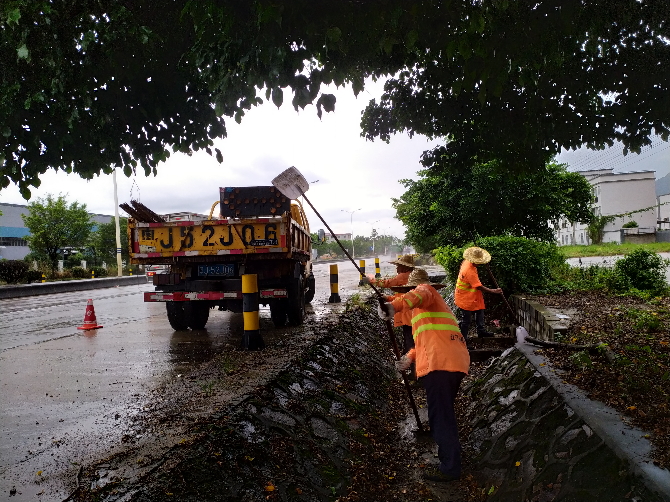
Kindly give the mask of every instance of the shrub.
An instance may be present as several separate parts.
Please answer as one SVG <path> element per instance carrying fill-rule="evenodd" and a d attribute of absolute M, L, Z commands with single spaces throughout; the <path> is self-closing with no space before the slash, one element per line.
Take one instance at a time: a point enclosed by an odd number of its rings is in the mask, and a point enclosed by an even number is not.
<path fill-rule="evenodd" d="M 27 283 L 36 282 L 41 282 L 42 278 L 42 272 L 38 270 L 28 270 L 25 274 L 23 278 L 23 281 Z"/>
<path fill-rule="evenodd" d="M 20 260 L 2 260 L 0 263 L 0 280 L 4 281 L 9 284 L 15 284 L 21 282 L 29 268 L 28 263 Z"/>
<path fill-rule="evenodd" d="M 623 276 L 622 280 L 622 284 L 628 284 L 627 289 L 635 288 L 644 291 L 661 292 L 666 291 L 668 287 L 665 276 L 666 270 L 670 264 L 670 261 L 662 258 L 658 254 L 654 252 L 642 249 L 637 249 L 615 263 L 614 272 Z"/>
<path fill-rule="evenodd" d="M 90 277 L 90 273 L 85 269 L 81 267 L 73 267 L 71 270 L 71 274 L 73 278 L 80 279 L 88 278 Z"/>
<path fill-rule="evenodd" d="M 639 226 L 637 222 L 633 220 L 630 221 L 622 225 L 622 228 L 638 228 L 638 226 Z"/>
<path fill-rule="evenodd" d="M 596 290 L 611 289 L 610 284 L 612 273 L 612 269 L 599 265 L 592 265 L 586 268 L 572 267 L 567 263 L 563 263 L 552 270 L 553 281 L 556 289 L 563 290 Z"/>
<path fill-rule="evenodd" d="M 91 267 L 90 272 L 94 272 L 95 276 L 95 278 L 103 277 L 107 277 L 108 275 L 108 270 L 102 267 Z"/>
<path fill-rule="evenodd" d="M 547 243 L 521 237 L 488 237 L 480 239 L 477 245 L 487 250 L 492 256 L 490 268 L 498 284 L 507 294 L 521 292 L 545 292 L 552 287 L 552 270 L 564 264 L 564 258 L 557 246 L 553 243 Z M 455 283 L 460 265 L 463 259 L 463 252 L 466 248 L 457 248 L 453 246 L 445 246 L 436 250 L 436 260 L 445 268 L 449 280 Z M 487 281 L 488 273 L 485 266 L 480 266 L 479 276 L 482 282 L 491 284 Z"/>

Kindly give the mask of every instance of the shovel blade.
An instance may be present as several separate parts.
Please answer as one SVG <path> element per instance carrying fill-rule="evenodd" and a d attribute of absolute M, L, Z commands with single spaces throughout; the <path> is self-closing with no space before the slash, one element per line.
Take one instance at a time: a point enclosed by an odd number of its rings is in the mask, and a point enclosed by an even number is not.
<path fill-rule="evenodd" d="M 296 199 L 305 193 L 309 188 L 309 184 L 297 168 L 291 167 L 281 173 L 272 180 L 272 185 L 276 187 L 279 191 L 291 199 Z"/>

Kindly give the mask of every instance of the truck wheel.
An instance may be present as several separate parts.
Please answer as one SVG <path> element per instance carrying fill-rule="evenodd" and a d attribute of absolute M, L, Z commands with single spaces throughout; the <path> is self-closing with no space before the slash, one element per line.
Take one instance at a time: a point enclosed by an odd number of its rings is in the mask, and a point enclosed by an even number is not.
<path fill-rule="evenodd" d="M 311 272 L 306 282 L 305 299 L 305 303 L 311 303 L 315 295 L 315 277 Z"/>
<path fill-rule="evenodd" d="M 270 303 L 270 308 L 271 318 L 276 328 L 277 327 L 285 327 L 287 320 L 287 308 L 286 306 L 287 300 L 275 300 Z"/>
<path fill-rule="evenodd" d="M 184 306 L 185 302 L 181 302 L 167 301 L 166 306 L 168 320 L 172 328 L 177 331 L 184 330 L 188 328 Z"/>
<path fill-rule="evenodd" d="M 288 297 L 287 304 L 288 302 L 288 307 L 287 311 L 289 324 L 293 326 L 297 326 L 302 324 L 304 319 L 305 305 L 305 289 L 301 279 L 295 279 L 287 289 Z"/>
<path fill-rule="evenodd" d="M 209 305 L 207 303 L 199 301 L 192 301 L 190 302 L 185 302 L 186 304 L 184 308 L 186 316 L 186 321 L 189 327 L 194 330 L 199 330 L 204 329 L 207 323 L 210 311 Z"/>

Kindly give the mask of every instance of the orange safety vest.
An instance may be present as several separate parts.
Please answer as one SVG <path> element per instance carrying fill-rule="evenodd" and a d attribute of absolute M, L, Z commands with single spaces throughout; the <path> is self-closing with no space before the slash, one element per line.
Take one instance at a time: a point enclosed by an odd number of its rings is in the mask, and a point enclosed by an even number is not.
<path fill-rule="evenodd" d="M 396 312 L 405 312 L 409 309 L 412 313 L 411 323 L 415 346 L 406 355 L 416 362 L 416 377 L 424 376 L 430 372 L 438 370 L 468 373 L 470 358 L 466 345 L 465 340 L 461 334 L 457 321 L 452 311 L 437 291 L 428 284 L 421 284 L 414 289 L 395 299 L 392 304 Z"/>
<path fill-rule="evenodd" d="M 391 278 L 382 278 L 371 280 L 373 285 L 385 288 L 400 286 L 406 285 L 411 272 L 402 272 Z M 410 325 L 411 314 L 406 312 L 405 314 L 397 313 L 394 316 L 394 326 L 396 327 L 404 325 Z M 392 301 L 394 297 L 387 297 L 388 301 Z M 395 297 L 401 296 L 398 292 Z"/>
<path fill-rule="evenodd" d="M 485 306 L 482 292 L 477 288 L 482 285 L 479 279 L 477 269 L 471 262 L 464 260 L 461 266 L 458 277 L 455 290 L 455 297 L 454 299 L 456 306 L 464 310 L 470 311 L 483 310 Z"/>

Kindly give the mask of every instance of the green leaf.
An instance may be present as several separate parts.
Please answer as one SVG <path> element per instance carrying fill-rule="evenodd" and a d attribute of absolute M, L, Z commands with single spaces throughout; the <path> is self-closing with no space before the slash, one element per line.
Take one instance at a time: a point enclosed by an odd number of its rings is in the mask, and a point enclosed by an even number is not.
<path fill-rule="evenodd" d="M 215 104 L 215 111 L 216 115 L 220 117 L 221 116 L 224 114 L 224 104 L 219 101 L 218 100 Z"/>
<path fill-rule="evenodd" d="M 272 89 L 272 101 L 279 109 L 283 103 L 283 89 L 280 87 L 276 87 Z"/>
<path fill-rule="evenodd" d="M 17 49 L 17 55 L 19 59 L 28 59 L 29 57 L 29 51 L 25 43 L 18 48 Z"/>
<path fill-rule="evenodd" d="M 17 8 L 14 9 L 9 11 L 7 15 L 7 24 L 9 25 L 14 24 L 18 25 L 18 23 L 21 17 L 20 10 Z"/>
<path fill-rule="evenodd" d="M 216 155 L 216 159 L 218 163 L 222 163 L 223 161 L 223 157 L 221 152 L 220 149 L 216 148 L 215 149 Z"/>
<path fill-rule="evenodd" d="M 326 30 L 326 36 L 330 41 L 334 42 L 338 42 L 340 40 L 341 36 L 341 30 L 337 27 L 333 27 Z"/>
<path fill-rule="evenodd" d="M 410 49 L 414 48 L 415 44 L 418 39 L 418 34 L 416 30 L 412 30 L 407 34 L 406 39 L 406 46 Z"/>
<path fill-rule="evenodd" d="M 7 126 L 3 126 L 2 130 L 2 134 L 5 138 L 9 138 L 9 137 L 11 134 L 11 129 Z"/>

